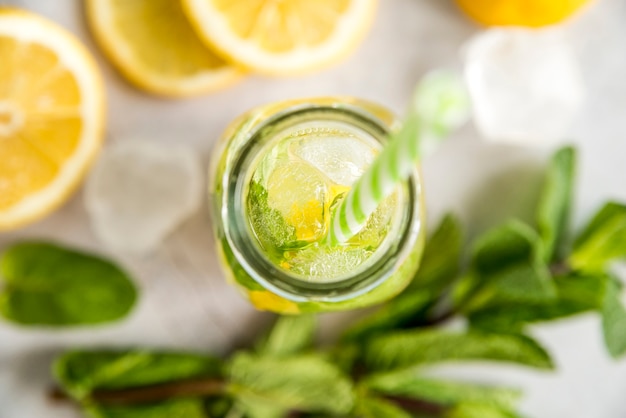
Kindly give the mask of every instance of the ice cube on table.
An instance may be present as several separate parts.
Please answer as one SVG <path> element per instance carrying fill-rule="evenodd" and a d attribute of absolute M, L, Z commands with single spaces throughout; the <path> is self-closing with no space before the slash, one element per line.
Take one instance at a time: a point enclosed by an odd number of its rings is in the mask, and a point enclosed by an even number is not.
<path fill-rule="evenodd" d="M 475 124 L 483 136 L 488 140 L 527 144 L 555 143 L 566 135 L 584 100 L 584 84 L 578 61 L 572 48 L 559 28 L 542 29 L 510 28 L 496 28 L 479 33 L 467 43 L 464 49 L 465 76 L 473 104 Z"/>
<path fill-rule="evenodd" d="M 376 155 L 370 146 L 356 138 L 347 136 L 345 137 L 323 137 L 312 139 L 306 139 L 295 142 L 289 149 L 295 155 L 313 166 L 322 172 L 336 184 L 350 187 L 373 161 Z"/>
<path fill-rule="evenodd" d="M 202 173 L 200 161 L 194 150 L 186 147 L 178 146 L 168 146 L 144 140 L 125 140 L 117 143 L 106 150 L 101 156 L 86 183 L 85 201 L 95 233 L 102 242 L 114 250 L 139 255 L 143 255 L 157 248 L 162 241 L 185 219 L 199 208 L 202 197 Z"/>

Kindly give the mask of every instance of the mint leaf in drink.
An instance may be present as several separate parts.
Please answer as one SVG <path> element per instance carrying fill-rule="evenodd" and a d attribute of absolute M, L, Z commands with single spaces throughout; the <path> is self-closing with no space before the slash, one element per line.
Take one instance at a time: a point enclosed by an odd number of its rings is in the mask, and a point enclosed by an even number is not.
<path fill-rule="evenodd" d="M 315 315 L 302 315 L 298 316 L 279 316 L 270 332 L 264 340 L 260 343 L 258 350 L 259 354 L 275 356 L 285 356 L 295 354 L 312 347 L 316 329 L 317 321 Z"/>
<path fill-rule="evenodd" d="M 356 410 L 358 417 L 363 418 L 411 418 L 414 416 L 390 401 L 379 398 L 369 397 L 360 397 L 358 400 Z"/>
<path fill-rule="evenodd" d="M 348 329 L 344 335 L 344 340 L 348 341 L 361 340 L 375 334 L 388 330 L 401 327 L 409 323 L 425 319 L 427 311 L 439 298 L 443 290 L 447 288 L 458 276 L 463 240 L 462 229 L 457 218 L 448 213 L 443 219 L 427 242 L 418 273 L 407 289 L 391 302 L 386 304 Z"/>
<path fill-rule="evenodd" d="M 218 251 L 231 270 L 232 275 L 230 277 L 240 285 L 246 289 L 255 291 L 256 290 L 263 291 L 266 289 L 253 279 L 252 279 L 248 273 L 238 262 L 226 238 L 222 238 Z"/>
<path fill-rule="evenodd" d="M 157 403 L 127 406 L 88 406 L 84 409 L 89 417 L 98 418 L 212 418 L 205 410 L 204 401 L 200 398 L 190 398 L 186 399 L 174 399 Z"/>
<path fill-rule="evenodd" d="M 520 416 L 513 412 L 497 408 L 490 405 L 475 403 L 464 403 L 458 405 L 450 410 L 445 416 L 445 418 L 521 418 Z"/>
<path fill-rule="evenodd" d="M 270 207 L 268 203 L 268 191 L 262 185 L 257 182 L 251 182 L 248 194 L 248 211 L 250 221 L 260 243 L 266 251 L 275 251 L 275 249 L 283 247 L 297 241 L 296 236 L 295 228 L 287 223 L 279 211 Z M 282 254 L 277 255 L 282 257 Z"/>
<path fill-rule="evenodd" d="M 603 305 L 606 286 L 608 278 L 605 274 L 592 274 L 573 272 L 563 276 L 555 277 L 554 282 L 558 292 L 556 300 L 540 304 L 504 304 L 473 312 L 468 316 L 472 328 L 495 332 L 513 333 L 515 332 L 522 333 L 526 324 L 553 320 L 570 316 L 585 312 L 601 310 Z"/>
<path fill-rule="evenodd" d="M 539 234 L 544 245 L 544 260 L 548 262 L 562 259 L 564 255 L 564 244 L 567 237 L 567 230 L 572 202 L 576 164 L 576 151 L 571 147 L 566 147 L 559 150 L 553 157 L 547 173 L 536 216 Z"/>
<path fill-rule="evenodd" d="M 445 362 L 467 360 L 489 360 L 514 363 L 544 369 L 551 369 L 553 365 L 548 353 L 535 341 L 527 337 L 519 335 L 492 334 L 476 332 L 462 333 L 455 333 L 437 330 L 411 330 L 374 337 L 364 345 L 364 361 L 369 370 L 376 371 L 387 371 L 400 370 L 430 364 Z"/>
<path fill-rule="evenodd" d="M 457 284 L 454 290 L 455 305 L 464 312 L 472 312 L 492 305 L 519 303 L 539 303 L 553 300 L 557 295 L 548 267 L 543 260 L 543 248 L 541 240 L 535 231 L 520 221 L 513 220 L 501 226 L 493 229 L 477 239 L 473 249 L 473 255 L 469 271 Z"/>
<path fill-rule="evenodd" d="M 568 260 L 573 269 L 600 272 L 606 271 L 607 263 L 617 259 L 622 259 L 626 257 L 626 206 L 621 204 L 611 202 L 605 205 L 596 215 L 575 242 L 573 251 Z"/>
<path fill-rule="evenodd" d="M 156 353 L 144 351 L 103 351 L 75 351 L 69 352 L 59 357 L 54 364 L 53 369 L 54 375 L 65 391 L 78 400 L 86 399 L 95 389 L 120 389 L 160 384 L 180 380 L 221 376 L 222 370 L 222 361 L 213 357 L 204 355 L 183 353 Z"/>
<path fill-rule="evenodd" d="M 364 385 L 370 390 L 381 394 L 398 396 L 423 400 L 446 406 L 452 406 L 465 402 L 472 402 L 485 404 L 500 408 L 509 410 L 514 408 L 521 395 L 519 391 L 511 389 L 437 380 L 420 376 L 415 370 L 404 370 L 397 372 L 393 372 L 370 376 L 364 381 Z"/>
<path fill-rule="evenodd" d="M 229 374 L 230 381 L 229 392 L 237 399 L 257 399 L 267 404 L 286 409 L 307 412 L 322 412 L 334 414 L 342 414 L 347 413 L 352 409 L 354 400 L 351 381 L 337 367 L 320 356 L 312 355 L 303 355 L 279 358 L 255 355 L 247 353 L 239 353 L 230 361 Z"/>
<path fill-rule="evenodd" d="M 621 287 L 619 283 L 616 279 L 610 279 L 607 284 L 606 292 L 602 309 L 602 321 L 605 343 L 611 356 L 618 358 L 626 353 L 626 310 L 623 305 L 621 299 Z"/>
<path fill-rule="evenodd" d="M 0 296 L 0 312 L 7 320 L 24 325 L 67 326 L 98 324 L 117 320 L 128 314 L 137 299 L 137 292 L 128 275 L 122 270 L 111 262 L 96 256 L 64 248 L 54 244 L 39 242 L 27 242 L 14 245 L 6 250 L 0 262 L 0 274 L 4 279 L 4 288 Z"/>

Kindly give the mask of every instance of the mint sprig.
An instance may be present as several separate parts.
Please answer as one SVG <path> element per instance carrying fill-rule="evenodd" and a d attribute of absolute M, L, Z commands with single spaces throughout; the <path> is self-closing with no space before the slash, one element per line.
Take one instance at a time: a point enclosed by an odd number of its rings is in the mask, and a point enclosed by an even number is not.
<path fill-rule="evenodd" d="M 626 258 L 626 205 L 607 203 L 573 241 L 569 226 L 577 153 L 570 147 L 557 151 L 549 166 L 534 225 L 513 219 L 490 229 L 464 248 L 463 227 L 453 215 L 447 215 L 429 238 L 420 269 L 414 280 L 401 295 L 358 320 L 333 346 L 315 346 L 316 320 L 314 316 L 280 317 L 272 330 L 249 350 L 239 351 L 222 360 L 197 354 L 177 354 L 148 351 L 82 351 L 65 354 L 56 362 L 55 373 L 64 395 L 81 405 L 88 416 L 108 418 L 161 418 L 179 416 L 190 418 L 411 418 L 518 418 L 517 405 L 520 393 L 512 388 L 436 379 L 426 374 L 424 369 L 437 364 L 480 361 L 501 362 L 544 370 L 555 368 L 549 353 L 529 335 L 529 325 L 592 311 L 601 315 L 608 353 L 617 358 L 626 352 L 626 310 L 620 300 L 622 286 L 612 273 L 612 263 Z M 443 329 L 441 325 L 454 318 L 467 319 L 468 328 L 459 332 Z"/>

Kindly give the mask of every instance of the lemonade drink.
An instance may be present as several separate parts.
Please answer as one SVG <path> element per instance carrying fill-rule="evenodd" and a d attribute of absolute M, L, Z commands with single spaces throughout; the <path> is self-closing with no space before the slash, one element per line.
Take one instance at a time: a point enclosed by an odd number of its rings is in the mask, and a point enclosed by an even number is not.
<path fill-rule="evenodd" d="M 417 169 L 411 180 L 402 185 L 380 205 L 360 232 L 343 244 L 330 246 L 327 238 L 333 212 L 352 185 L 372 162 L 382 147 L 393 119 L 388 112 L 374 105 L 351 100 L 318 99 L 310 101 L 282 103 L 255 110 L 235 122 L 218 145 L 211 167 L 210 194 L 220 253 L 226 273 L 245 293 L 257 308 L 284 313 L 313 312 L 356 308 L 384 301 L 401 291 L 409 282 L 417 269 L 423 246 L 422 199 Z"/>

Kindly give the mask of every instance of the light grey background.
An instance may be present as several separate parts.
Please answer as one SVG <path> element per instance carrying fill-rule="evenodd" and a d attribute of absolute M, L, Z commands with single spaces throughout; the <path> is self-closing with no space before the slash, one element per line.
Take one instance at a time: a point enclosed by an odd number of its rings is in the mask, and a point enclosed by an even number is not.
<path fill-rule="evenodd" d="M 221 353 L 252 339 L 272 317 L 252 311 L 224 281 L 216 262 L 206 211 L 199 213 L 168 239 L 157 254 L 137 260 L 101 248 L 91 231 L 80 191 L 62 209 L 42 222 L 16 232 L 0 235 L 0 249 L 26 237 L 49 238 L 68 244 L 114 256 L 136 277 L 142 290 L 141 302 L 127 321 L 108 327 L 60 332 L 19 328 L 0 322 L 0 418 L 70 418 L 80 416 L 74 409 L 49 403 L 43 395 L 51 383 L 48 370 L 51 359 L 64 348 L 80 346 L 143 346 L 198 349 Z M 383 0 L 373 28 L 359 50 L 341 65 L 308 77 L 278 80 L 251 76 L 233 88 L 201 98 L 182 101 L 157 99 L 128 86 L 104 59 L 86 30 L 79 0 L 56 0 L 4 1 L 0 3 L 22 6 L 50 17 L 79 36 L 95 54 L 106 77 L 108 98 L 108 143 L 139 137 L 167 144 L 185 143 L 195 147 L 206 159 L 217 136 L 233 118 L 253 106 L 286 98 L 322 95 L 352 95 L 370 99 L 401 112 L 417 79 L 430 67 L 459 66 L 459 46 L 480 28 L 467 21 L 448 0 Z M 607 198 L 626 200 L 624 169 L 626 161 L 626 0 L 598 0 L 587 12 L 567 25 L 581 58 L 588 87 L 587 107 L 572 129 L 570 139 L 580 147 L 581 159 L 575 221 L 577 227 Z M 534 328 L 534 333 L 553 355 L 560 371 L 553 373 L 538 373 L 518 368 L 488 365 L 448 366 L 438 372 L 479 381 L 506 383 L 526 389 L 522 409 L 531 418 L 617 418 L 626 417 L 626 361 L 614 362 L 605 354 L 597 315 L 587 315 Z M 468 223 L 471 236 L 513 213 L 527 219 L 535 200 L 543 163 L 552 148 L 528 149 L 483 143 L 472 127 L 467 127 L 423 165 L 431 225 L 447 210 L 455 211 Z M 324 316 L 325 338 L 331 338 L 350 314 Z"/>

